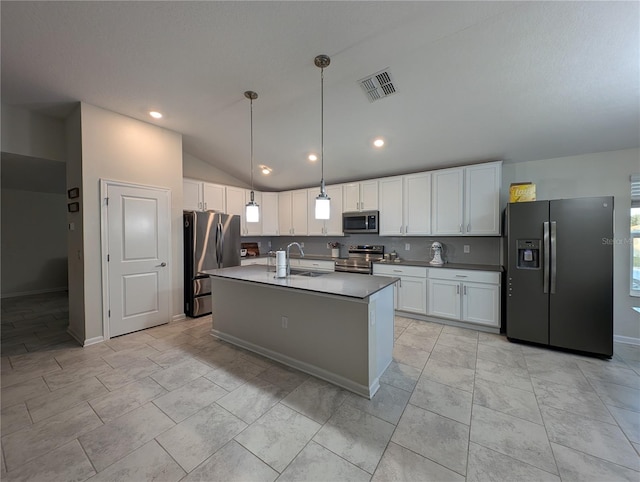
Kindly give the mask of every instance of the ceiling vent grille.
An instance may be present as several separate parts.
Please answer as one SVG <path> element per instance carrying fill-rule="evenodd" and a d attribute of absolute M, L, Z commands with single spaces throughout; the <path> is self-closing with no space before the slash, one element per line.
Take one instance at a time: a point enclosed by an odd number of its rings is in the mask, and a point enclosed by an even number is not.
<path fill-rule="evenodd" d="M 374 102 L 390 95 L 396 93 L 396 88 L 393 83 L 388 69 L 378 72 L 358 81 L 366 94 L 370 102 Z"/>

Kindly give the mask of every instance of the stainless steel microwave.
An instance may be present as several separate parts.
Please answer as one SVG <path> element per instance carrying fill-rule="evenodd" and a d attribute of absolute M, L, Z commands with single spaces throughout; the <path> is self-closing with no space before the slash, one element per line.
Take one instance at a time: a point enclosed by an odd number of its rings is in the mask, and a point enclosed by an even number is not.
<path fill-rule="evenodd" d="M 349 212 L 343 213 L 343 233 L 379 233 L 379 211 L 364 211 L 362 212 Z"/>

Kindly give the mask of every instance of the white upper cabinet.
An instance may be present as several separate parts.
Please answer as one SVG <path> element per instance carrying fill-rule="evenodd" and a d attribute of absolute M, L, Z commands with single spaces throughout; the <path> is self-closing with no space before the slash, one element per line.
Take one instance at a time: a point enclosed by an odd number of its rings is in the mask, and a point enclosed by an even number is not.
<path fill-rule="evenodd" d="M 245 189 L 231 186 L 227 186 L 226 191 L 226 213 L 228 214 L 242 216 L 240 217 L 244 218 L 245 195 Z"/>
<path fill-rule="evenodd" d="M 380 223 L 380 236 L 411 236 L 428 235 L 431 231 L 431 173 L 425 172 L 410 175 L 379 179 Z"/>
<path fill-rule="evenodd" d="M 202 186 L 203 182 L 185 178 L 183 180 L 183 210 L 192 211 L 202 210 L 203 206 L 202 193 Z"/>
<path fill-rule="evenodd" d="M 326 187 L 326 192 L 330 199 L 330 219 L 326 220 L 321 220 L 315 219 L 315 200 L 320 191 L 319 188 L 309 188 L 307 191 L 307 217 L 308 235 L 318 235 L 322 236 L 329 235 L 335 235 L 342 236 L 343 189 L 343 185 L 331 185 Z"/>
<path fill-rule="evenodd" d="M 226 186 L 222 185 L 204 182 L 203 185 L 203 211 L 211 210 L 226 213 Z"/>
<path fill-rule="evenodd" d="M 432 173 L 432 235 L 463 235 L 463 192 L 464 172 L 463 168 L 455 168 L 436 171 Z"/>
<path fill-rule="evenodd" d="M 283 236 L 292 235 L 292 191 L 278 192 L 278 234 Z"/>
<path fill-rule="evenodd" d="M 260 211 L 261 219 L 262 235 L 279 235 L 278 224 L 278 192 L 262 192 L 261 197 Z"/>
<path fill-rule="evenodd" d="M 287 191 L 278 193 L 278 215 L 279 235 L 307 235 L 307 217 L 308 219 L 307 208 L 308 202 L 306 189 L 301 190 Z"/>
<path fill-rule="evenodd" d="M 343 185 L 343 212 L 378 210 L 378 179 L 349 183 Z"/>
<path fill-rule="evenodd" d="M 489 163 L 465 167 L 465 216 L 464 231 L 466 235 L 480 236 L 485 235 L 500 235 L 501 231 L 500 200 L 500 190 L 502 178 L 501 171 L 502 162 Z"/>

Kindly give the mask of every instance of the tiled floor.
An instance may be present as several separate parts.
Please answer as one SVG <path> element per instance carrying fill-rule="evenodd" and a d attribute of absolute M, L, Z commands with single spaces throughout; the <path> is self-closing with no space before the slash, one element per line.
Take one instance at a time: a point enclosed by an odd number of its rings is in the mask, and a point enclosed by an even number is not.
<path fill-rule="evenodd" d="M 2 300 L 2 479 L 42 481 L 125 480 L 281 481 L 402 480 L 414 481 L 640 480 L 640 349 L 617 344 L 614 359 L 606 361 L 509 343 L 504 337 L 397 317 L 394 361 L 383 377 L 381 388 L 371 402 L 319 380 L 213 339 L 209 334 L 210 318 L 192 319 L 158 327 L 85 348 L 78 347 L 63 333 L 67 311 L 65 296 L 55 294 Z"/>

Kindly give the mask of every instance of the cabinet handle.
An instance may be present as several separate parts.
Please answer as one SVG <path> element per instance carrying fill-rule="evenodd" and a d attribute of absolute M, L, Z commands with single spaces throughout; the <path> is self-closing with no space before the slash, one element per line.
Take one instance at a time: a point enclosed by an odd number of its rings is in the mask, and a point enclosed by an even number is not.
<path fill-rule="evenodd" d="M 466 275 L 455 275 L 456 278 L 465 278 L 468 276 Z"/>
<path fill-rule="evenodd" d="M 467 293 L 467 288 L 466 284 L 463 288 L 463 293 L 466 297 Z"/>
<path fill-rule="evenodd" d="M 204 205 L 204 209 L 206 212 L 207 208 L 207 204 L 205 201 Z"/>
<path fill-rule="evenodd" d="M 462 224 L 460 224 L 459 227 L 459 232 L 462 233 Z"/>
<path fill-rule="evenodd" d="M 460 294 L 460 287 L 458 284 L 456 287 L 456 294 Z"/>
<path fill-rule="evenodd" d="M 402 273 L 402 270 L 393 270 L 393 271 L 398 273 Z"/>
<path fill-rule="evenodd" d="M 470 232 L 471 231 L 471 227 L 469 223 L 467 226 L 467 232 Z"/>

